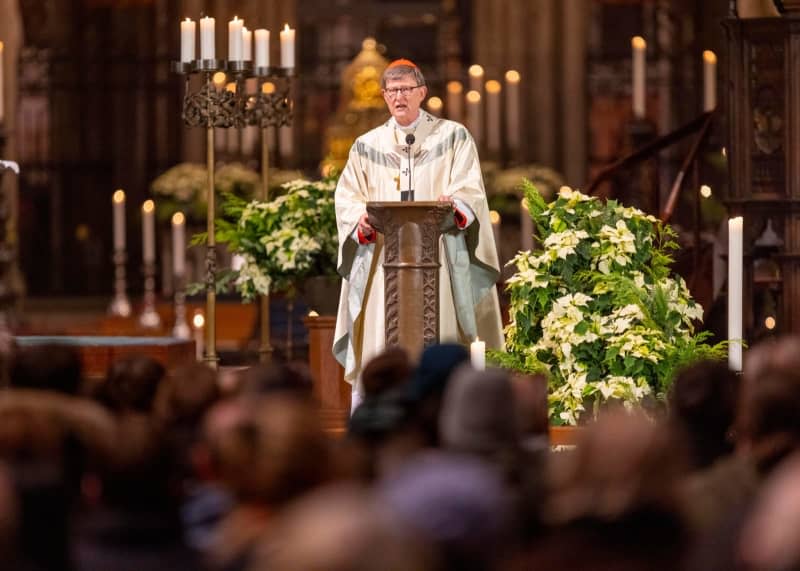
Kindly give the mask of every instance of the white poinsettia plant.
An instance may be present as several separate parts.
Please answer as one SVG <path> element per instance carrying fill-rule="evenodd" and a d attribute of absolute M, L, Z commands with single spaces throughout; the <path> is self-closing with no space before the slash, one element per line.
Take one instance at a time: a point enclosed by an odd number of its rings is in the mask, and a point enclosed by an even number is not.
<path fill-rule="evenodd" d="M 611 200 L 604 202 L 563 186 L 553 203 L 546 203 L 531 183 L 525 180 L 525 194 L 541 248 L 520 252 L 510 263 L 518 270 L 507 282 L 510 303 L 505 350 L 492 355 L 499 364 L 528 372 L 545 372 L 549 377 L 549 406 L 551 423 L 559 425 L 576 425 L 607 401 L 619 401 L 627 407 L 664 399 L 676 369 L 700 358 L 724 358 L 724 343 L 712 346 L 704 342 L 711 334 L 695 330 L 703 315 L 702 307 L 694 301 L 682 277 L 670 274 L 670 251 L 677 248 L 673 231 L 654 217 Z"/>
<path fill-rule="evenodd" d="M 338 243 L 334 205 L 335 177 L 329 177 L 319 181 L 295 180 L 283 184 L 279 195 L 271 201 L 252 200 L 248 202 L 234 195 L 226 195 L 223 204 L 223 219 L 218 221 L 216 237 L 218 242 L 227 244 L 231 253 L 240 255 L 241 263 L 239 267 L 221 275 L 218 287 L 223 288 L 232 283 L 245 300 L 250 300 L 258 296 L 280 291 L 293 292 L 306 277 L 335 275 Z"/>

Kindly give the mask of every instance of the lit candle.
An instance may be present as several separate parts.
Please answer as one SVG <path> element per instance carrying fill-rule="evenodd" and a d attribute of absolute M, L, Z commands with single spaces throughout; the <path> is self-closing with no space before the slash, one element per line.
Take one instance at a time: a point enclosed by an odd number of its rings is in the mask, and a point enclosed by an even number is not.
<path fill-rule="evenodd" d="M 194 339 L 196 347 L 196 360 L 202 362 L 204 350 L 204 340 L 203 331 L 205 323 L 205 319 L 202 311 L 197 311 L 194 315 L 192 321 L 194 332 Z"/>
<path fill-rule="evenodd" d="M 181 62 L 186 63 L 192 62 L 195 58 L 196 23 L 188 17 L 184 21 L 180 22 L 181 40 Z"/>
<path fill-rule="evenodd" d="M 468 92 L 466 96 L 467 106 L 467 126 L 476 142 L 476 144 L 480 147 L 483 138 L 482 127 L 481 96 L 479 92 L 473 90 Z"/>
<path fill-rule="evenodd" d="M 255 67 L 268 67 L 270 59 L 269 56 L 269 40 L 270 32 L 265 29 L 258 29 L 254 31 L 255 37 Z"/>
<path fill-rule="evenodd" d="M 506 137 L 508 148 L 512 150 L 520 149 L 520 74 L 515 70 L 508 70 L 505 75 L 505 80 L 506 86 L 505 93 L 506 115 Z"/>
<path fill-rule="evenodd" d="M 438 97 L 430 97 L 427 102 L 427 108 L 429 112 L 437 116 L 441 116 L 442 108 L 443 108 L 443 104 L 442 100 Z"/>
<path fill-rule="evenodd" d="M 481 371 L 485 370 L 485 342 L 479 340 L 481 339 L 477 338 L 470 346 L 471 364 L 474 369 Z"/>
<path fill-rule="evenodd" d="M 501 217 L 499 213 L 495 210 L 491 210 L 489 214 L 493 232 L 493 236 L 498 253 L 499 257 L 500 243 L 500 233 Z"/>
<path fill-rule="evenodd" d="M 717 105 L 717 93 L 716 76 L 717 58 L 713 51 L 707 50 L 703 52 L 704 91 L 703 110 L 707 112 L 715 109 Z"/>
<path fill-rule="evenodd" d="M 201 60 L 211 60 L 215 59 L 215 19 L 206 16 L 200 20 Z"/>
<path fill-rule="evenodd" d="M 143 262 L 147 264 L 155 263 L 155 206 L 153 200 L 146 200 L 142 206 L 143 249 Z"/>
<path fill-rule="evenodd" d="M 172 226 L 173 254 L 173 272 L 175 276 L 182 277 L 185 273 L 185 252 L 186 248 L 185 243 L 185 218 L 182 212 L 176 212 L 171 218 Z"/>
<path fill-rule="evenodd" d="M 463 88 L 462 83 L 458 81 L 451 81 L 447 83 L 447 97 L 446 101 L 447 113 L 447 117 L 452 120 L 459 122 L 463 121 L 463 105 L 462 107 Z"/>
<path fill-rule="evenodd" d="M 497 81 L 491 80 L 486 82 L 485 86 L 486 96 L 486 110 L 487 116 L 486 120 L 487 146 L 488 150 L 493 153 L 499 153 L 501 145 L 501 128 L 500 105 L 500 100 L 501 84 Z"/>
<path fill-rule="evenodd" d="M 645 103 L 646 81 L 646 61 L 645 57 L 646 51 L 646 41 L 640 36 L 635 36 L 631 41 L 633 54 L 632 77 L 632 104 L 634 117 L 639 118 L 644 118 L 646 111 Z"/>
<path fill-rule="evenodd" d="M 249 30 L 244 26 L 242 29 L 242 40 L 243 50 L 242 52 L 244 61 L 252 61 L 253 32 Z"/>
<path fill-rule="evenodd" d="M 743 302 L 742 298 L 743 280 L 743 218 L 739 216 L 728 220 L 728 317 L 729 365 L 731 370 L 742 371 L 742 318 Z"/>
<path fill-rule="evenodd" d="M 525 251 L 529 251 L 533 249 L 533 221 L 530 215 L 527 199 L 523 198 L 520 204 L 521 250 Z"/>
<path fill-rule="evenodd" d="M 484 70 L 482 66 L 476 64 L 469 67 L 468 71 L 469 79 L 470 90 L 479 92 L 477 93 L 482 93 L 483 85 L 484 74 Z"/>
<path fill-rule="evenodd" d="M 242 61 L 243 51 L 243 20 L 239 19 L 236 15 L 233 20 L 229 21 L 228 28 L 229 38 L 228 45 L 228 60 L 236 62 Z"/>
<path fill-rule="evenodd" d="M 289 27 L 288 22 L 280 32 L 281 60 L 281 67 L 286 68 L 293 68 L 295 65 L 295 30 Z"/>
<path fill-rule="evenodd" d="M 122 190 L 116 190 L 112 196 L 113 230 L 113 243 L 115 251 L 124 251 L 125 247 L 125 235 L 126 231 L 125 224 L 125 192 Z"/>
<path fill-rule="evenodd" d="M 3 87 L 3 82 L 4 60 L 4 45 L 2 41 L 0 41 L 0 123 L 2 123 L 4 116 L 4 110 Z"/>

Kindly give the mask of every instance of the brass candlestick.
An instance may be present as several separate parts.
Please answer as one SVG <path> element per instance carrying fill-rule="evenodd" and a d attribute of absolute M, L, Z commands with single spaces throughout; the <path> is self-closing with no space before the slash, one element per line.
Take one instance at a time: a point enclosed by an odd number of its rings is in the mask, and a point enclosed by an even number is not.
<path fill-rule="evenodd" d="M 113 316 L 124 317 L 129 317 L 131 314 L 131 305 L 126 292 L 126 278 L 125 271 L 126 253 L 124 249 L 119 249 L 114 251 L 113 260 L 115 267 L 115 282 L 114 284 L 115 294 L 109 307 L 109 314 Z"/>
<path fill-rule="evenodd" d="M 140 326 L 146 329 L 158 329 L 161 325 L 161 319 L 155 307 L 155 261 L 148 261 L 144 263 L 144 275 L 145 277 L 143 303 L 144 307 L 139 319 Z"/>

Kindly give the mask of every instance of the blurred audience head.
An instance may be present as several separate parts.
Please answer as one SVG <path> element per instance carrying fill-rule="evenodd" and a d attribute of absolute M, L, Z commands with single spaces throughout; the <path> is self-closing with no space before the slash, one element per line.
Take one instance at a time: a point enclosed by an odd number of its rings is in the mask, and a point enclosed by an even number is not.
<path fill-rule="evenodd" d="M 205 364 L 196 363 L 178 368 L 167 375 L 157 391 L 157 410 L 159 418 L 168 426 L 176 426 L 199 427 L 205 414 L 221 395 L 217 380 L 216 372 Z"/>
<path fill-rule="evenodd" d="M 242 393 L 247 396 L 278 394 L 291 394 L 301 398 L 312 398 L 313 382 L 307 366 L 294 362 L 290 363 L 276 362 L 268 364 L 261 364 L 248 368 L 244 373 L 242 380 Z"/>
<path fill-rule="evenodd" d="M 133 412 L 148 413 L 152 411 L 155 399 L 159 386 L 165 375 L 165 368 L 155 359 L 141 355 L 135 355 L 119 359 L 111 364 L 107 373 L 105 381 L 99 389 L 99 399 L 112 410 L 119 412 Z"/>
<path fill-rule="evenodd" d="M 74 346 L 55 344 L 19 347 L 13 355 L 9 373 L 10 385 L 15 388 L 49 390 L 72 395 L 78 394 L 82 387 L 82 363 L 79 351 Z"/>
<path fill-rule="evenodd" d="M 733 451 L 732 431 L 738 406 L 739 384 L 738 376 L 728 368 L 727 362 L 703 361 L 689 366 L 681 370 L 676 377 L 669 396 L 669 410 L 671 423 L 684 437 L 689 449 L 690 460 L 694 469 L 702 469 L 712 464 L 719 458 Z"/>
<path fill-rule="evenodd" d="M 361 378 L 366 398 L 378 395 L 387 390 L 400 386 L 408 381 L 411 371 L 411 364 L 407 352 L 399 347 L 392 347 L 386 349 L 368 362 L 363 369 Z"/>

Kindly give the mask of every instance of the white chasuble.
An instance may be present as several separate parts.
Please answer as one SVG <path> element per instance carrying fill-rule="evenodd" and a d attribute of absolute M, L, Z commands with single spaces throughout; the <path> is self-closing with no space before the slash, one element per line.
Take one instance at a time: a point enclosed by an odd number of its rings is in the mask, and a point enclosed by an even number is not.
<path fill-rule="evenodd" d="M 435 117 L 421 110 L 409 161 L 404 133 L 391 120 L 359 137 L 352 147 L 334 195 L 339 239 L 338 270 L 343 279 L 333 349 L 334 355 L 345 369 L 345 380 L 351 383 L 357 382 L 362 366 L 385 348 L 384 283 L 382 236 L 373 244 L 360 245 L 355 234 L 358 221 L 365 212 L 368 201 L 400 201 L 400 191 L 413 188 L 416 201 L 436 201 L 441 195 L 451 196 L 472 211 L 475 220 L 462 230 L 455 227 L 443 234 L 440 240 L 440 341 L 467 344 L 478 336 L 492 348 L 501 348 L 503 344 L 502 328 L 496 286 L 500 271 L 476 146 L 467 129 L 459 123 Z M 403 175 L 404 166 L 409 172 Z"/>

